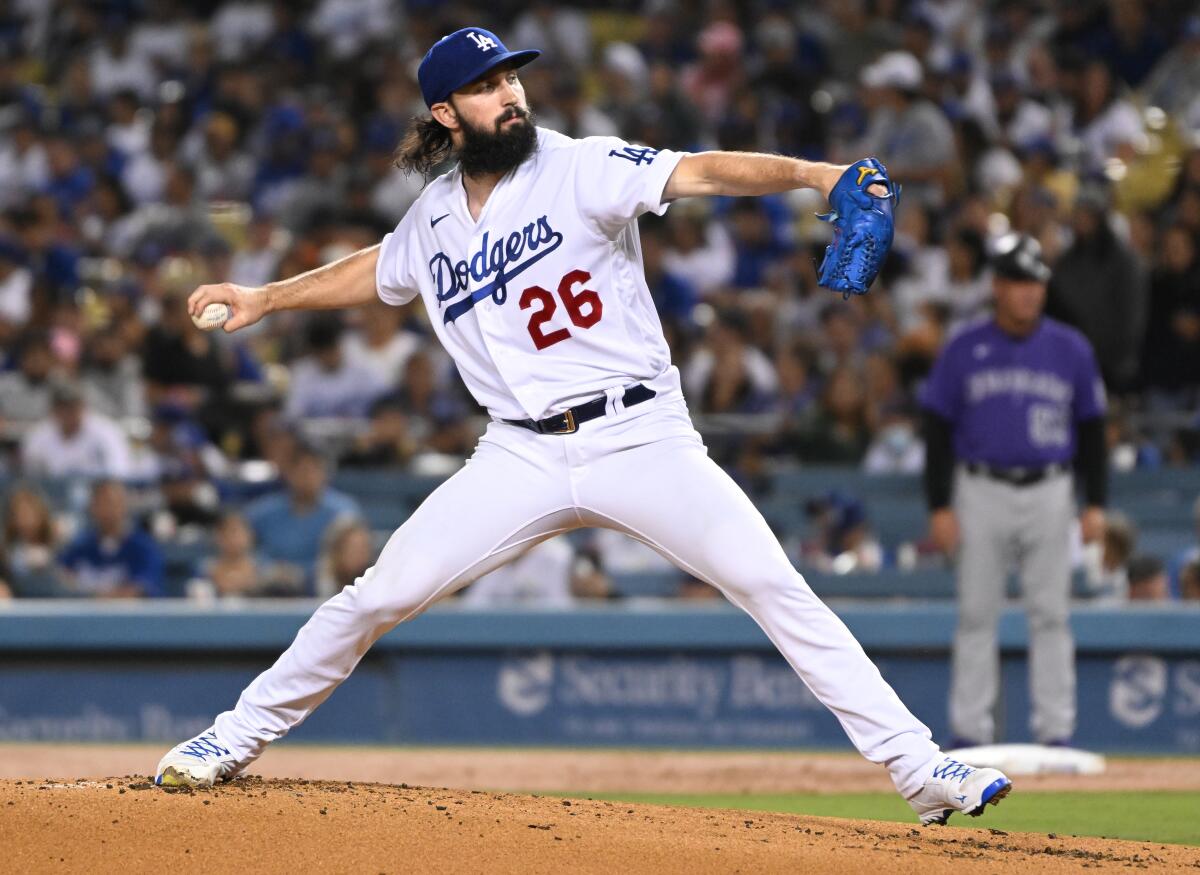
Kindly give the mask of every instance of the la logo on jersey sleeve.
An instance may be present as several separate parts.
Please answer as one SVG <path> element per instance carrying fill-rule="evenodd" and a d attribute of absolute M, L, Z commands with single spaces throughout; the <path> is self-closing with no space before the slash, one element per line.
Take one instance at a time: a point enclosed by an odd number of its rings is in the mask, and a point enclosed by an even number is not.
<path fill-rule="evenodd" d="M 620 150 L 612 150 L 608 153 L 609 157 L 621 158 L 630 161 L 637 166 L 653 164 L 654 158 L 658 155 L 659 150 L 647 147 L 627 146 Z"/>

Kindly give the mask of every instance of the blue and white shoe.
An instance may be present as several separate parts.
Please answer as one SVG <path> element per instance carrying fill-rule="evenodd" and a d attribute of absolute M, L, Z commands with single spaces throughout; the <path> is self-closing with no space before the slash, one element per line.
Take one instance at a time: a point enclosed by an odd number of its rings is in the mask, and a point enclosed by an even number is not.
<path fill-rule="evenodd" d="M 907 801 L 919 817 L 922 825 L 945 824 L 950 815 L 956 811 L 975 816 L 982 814 L 988 804 L 995 805 L 1012 790 L 1012 782 L 999 770 L 991 768 L 975 768 L 946 756 L 934 765 L 921 790 Z"/>
<path fill-rule="evenodd" d="M 216 734 L 214 726 L 190 740 L 182 743 L 171 749 L 162 759 L 157 768 L 155 783 L 160 786 L 204 788 L 213 786 L 216 782 L 230 780 L 245 766 L 237 762 L 228 746 L 221 741 Z"/>

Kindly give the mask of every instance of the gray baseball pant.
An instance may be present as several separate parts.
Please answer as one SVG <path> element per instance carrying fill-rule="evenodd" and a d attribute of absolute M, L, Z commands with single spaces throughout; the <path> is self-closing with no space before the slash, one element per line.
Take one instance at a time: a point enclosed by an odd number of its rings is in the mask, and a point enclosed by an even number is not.
<path fill-rule="evenodd" d="M 995 740 L 994 709 L 998 693 L 1000 668 L 997 635 L 998 620 L 1005 598 L 1008 574 L 1017 569 L 1029 626 L 1029 680 L 1032 711 L 1030 727 L 1035 740 L 1043 742 L 1070 738 L 1076 725 L 1074 646 L 1069 624 L 1070 571 L 1069 562 L 1069 532 L 1074 513 L 1072 477 L 1063 473 L 1029 486 L 1016 486 L 961 469 L 956 473 L 954 507 L 962 536 L 958 558 L 958 623 L 954 641 L 949 712 L 951 731 L 960 738 L 988 744 Z"/>

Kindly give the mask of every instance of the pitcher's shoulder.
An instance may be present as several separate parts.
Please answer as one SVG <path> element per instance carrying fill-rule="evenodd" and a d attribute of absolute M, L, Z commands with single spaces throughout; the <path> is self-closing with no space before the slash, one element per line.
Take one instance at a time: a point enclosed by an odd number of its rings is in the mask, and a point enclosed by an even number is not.
<path fill-rule="evenodd" d="M 570 137 L 552 129 L 541 127 L 537 127 L 538 139 L 538 151 L 545 153 L 552 153 L 577 148 L 586 141 Z"/>

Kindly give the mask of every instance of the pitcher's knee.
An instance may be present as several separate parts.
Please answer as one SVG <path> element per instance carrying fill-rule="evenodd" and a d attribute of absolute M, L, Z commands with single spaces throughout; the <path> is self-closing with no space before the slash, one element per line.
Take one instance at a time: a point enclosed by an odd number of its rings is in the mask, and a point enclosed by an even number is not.
<path fill-rule="evenodd" d="M 353 585 L 356 591 L 355 610 L 373 626 L 392 627 L 417 612 L 428 598 L 427 587 L 419 587 L 403 581 L 400 576 L 383 578 L 371 569 Z"/>
<path fill-rule="evenodd" d="M 788 568 L 774 569 L 748 574 L 740 574 L 734 579 L 724 584 L 731 595 L 741 601 L 752 602 L 769 601 L 775 599 L 791 599 L 816 600 L 816 596 L 800 573 L 789 567 Z"/>

